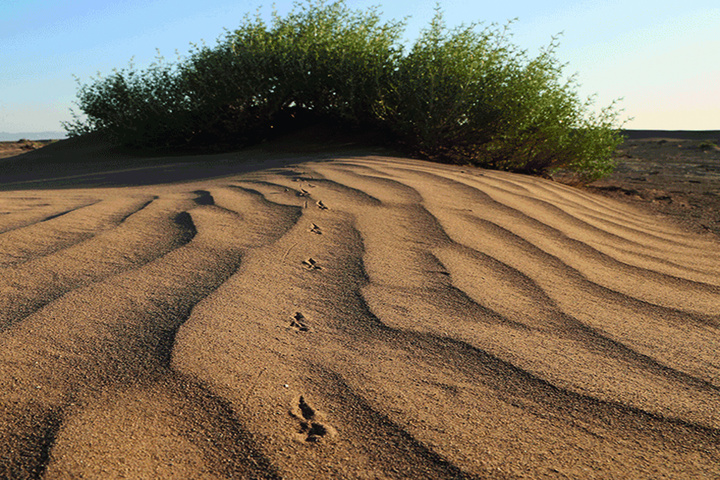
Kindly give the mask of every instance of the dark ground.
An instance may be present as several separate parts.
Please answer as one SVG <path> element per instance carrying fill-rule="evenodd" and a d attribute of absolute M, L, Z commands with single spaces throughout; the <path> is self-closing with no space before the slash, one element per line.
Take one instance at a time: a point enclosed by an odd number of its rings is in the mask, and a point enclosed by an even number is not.
<path fill-rule="evenodd" d="M 610 177 L 590 184 L 588 190 L 645 208 L 655 213 L 667 216 L 687 229 L 699 233 L 711 233 L 720 239 L 720 146 L 720 131 L 699 132 L 637 131 L 629 131 L 627 141 L 617 151 L 618 168 Z"/>

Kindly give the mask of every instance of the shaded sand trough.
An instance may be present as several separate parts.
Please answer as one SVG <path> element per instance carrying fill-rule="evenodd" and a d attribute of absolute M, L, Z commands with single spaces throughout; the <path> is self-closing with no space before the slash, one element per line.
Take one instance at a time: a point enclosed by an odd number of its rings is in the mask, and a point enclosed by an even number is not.
<path fill-rule="evenodd" d="M 64 478 L 516 478 L 716 478 L 720 476 L 720 250 L 715 240 L 685 233 L 658 218 L 613 201 L 537 178 L 367 155 L 306 162 L 215 179 L 139 187 L 4 191 L 0 200 L 0 478 Z"/>

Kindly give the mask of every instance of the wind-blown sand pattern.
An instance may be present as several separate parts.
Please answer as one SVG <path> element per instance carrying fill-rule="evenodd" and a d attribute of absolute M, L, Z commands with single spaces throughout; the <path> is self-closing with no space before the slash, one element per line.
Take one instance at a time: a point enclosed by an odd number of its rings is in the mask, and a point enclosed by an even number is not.
<path fill-rule="evenodd" d="M 537 178 L 400 159 L 365 156 L 313 161 L 216 179 L 139 187 L 0 192 L 0 478 L 135 478 L 719 478 L 720 472 L 720 249 L 716 241 L 682 232 L 661 219 L 605 198 Z"/>

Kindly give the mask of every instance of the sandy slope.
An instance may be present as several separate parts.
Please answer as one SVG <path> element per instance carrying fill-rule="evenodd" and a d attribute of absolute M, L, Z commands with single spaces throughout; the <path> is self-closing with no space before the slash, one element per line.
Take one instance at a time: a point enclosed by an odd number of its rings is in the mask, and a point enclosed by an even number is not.
<path fill-rule="evenodd" d="M 138 187 L 0 192 L 0 478 L 132 478 L 718 478 L 720 472 L 720 247 L 714 240 L 682 232 L 654 217 L 616 202 L 541 179 L 392 158 L 360 157 L 308 162 L 211 180 Z"/>

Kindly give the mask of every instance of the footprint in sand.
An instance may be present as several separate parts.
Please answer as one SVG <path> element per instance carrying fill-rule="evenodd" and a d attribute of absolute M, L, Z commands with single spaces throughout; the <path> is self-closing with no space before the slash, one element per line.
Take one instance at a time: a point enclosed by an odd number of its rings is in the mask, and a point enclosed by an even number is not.
<path fill-rule="evenodd" d="M 292 316 L 290 326 L 298 331 L 302 332 L 306 332 L 310 330 L 307 320 L 300 312 L 297 312 Z"/>
<path fill-rule="evenodd" d="M 322 269 L 313 258 L 307 258 L 309 259 L 303 261 L 302 263 L 305 268 L 312 271 L 315 270 L 322 270 Z"/>
<path fill-rule="evenodd" d="M 322 201 L 317 201 L 316 204 L 319 209 L 323 210 L 327 210 L 328 209 L 327 205 L 326 207 Z"/>
<path fill-rule="evenodd" d="M 293 417 L 299 420 L 300 424 L 299 432 L 303 441 L 311 443 L 317 443 L 335 436 L 336 432 L 334 428 L 320 421 L 320 414 L 306 402 L 303 396 L 300 396 L 299 400 L 293 404 L 290 412 Z"/>
<path fill-rule="evenodd" d="M 321 231 L 320 227 L 313 223 L 310 226 L 309 232 L 317 234 L 322 234 L 322 229 Z"/>

